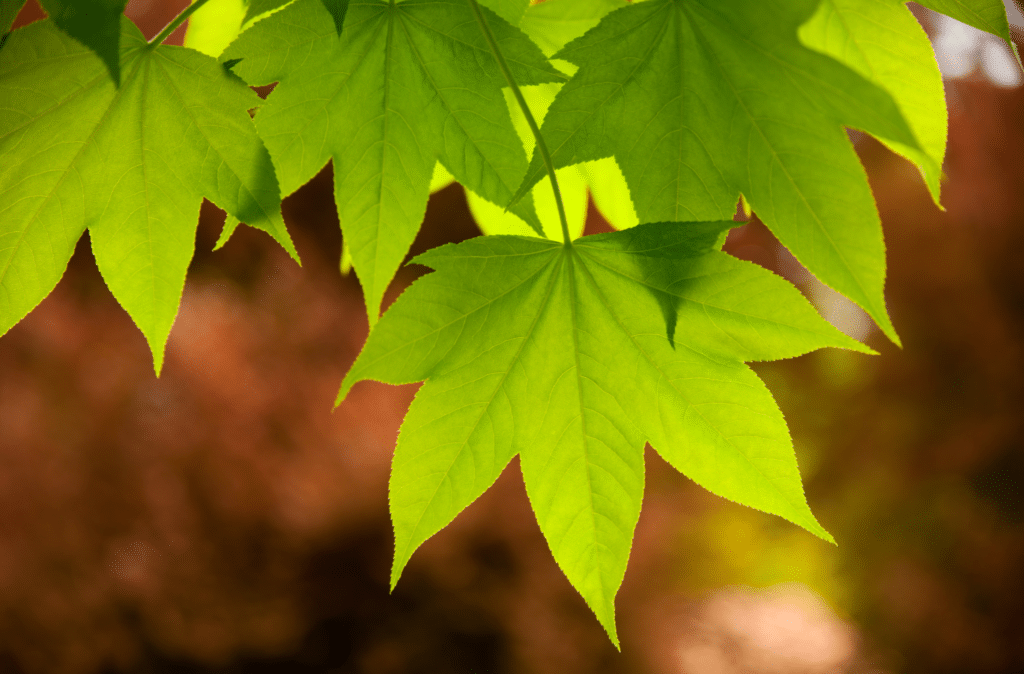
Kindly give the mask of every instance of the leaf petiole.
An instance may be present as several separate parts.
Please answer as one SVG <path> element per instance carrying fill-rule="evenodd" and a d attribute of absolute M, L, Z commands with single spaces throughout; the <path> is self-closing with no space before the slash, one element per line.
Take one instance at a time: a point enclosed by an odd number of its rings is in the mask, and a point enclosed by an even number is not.
<path fill-rule="evenodd" d="M 536 140 L 536 147 L 544 162 L 551 182 L 565 245 L 570 246 L 571 242 L 564 206 L 553 163 L 550 154 L 535 120 L 513 76 L 476 0 L 467 0 L 498 64 L 516 99 Z"/>
<path fill-rule="evenodd" d="M 170 36 L 173 31 L 177 28 L 193 13 L 204 5 L 209 0 L 195 0 L 181 12 L 155 37 L 149 41 L 149 45 L 156 46 L 160 44 Z"/>

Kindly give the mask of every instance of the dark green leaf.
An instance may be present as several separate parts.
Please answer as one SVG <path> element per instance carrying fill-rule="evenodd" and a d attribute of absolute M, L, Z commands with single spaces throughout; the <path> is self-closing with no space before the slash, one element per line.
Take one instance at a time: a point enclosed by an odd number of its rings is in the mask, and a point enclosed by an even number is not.
<path fill-rule="evenodd" d="M 488 8 L 512 25 L 518 25 L 523 17 L 524 13 L 530 4 L 530 0 L 479 0 L 480 4 Z"/>
<path fill-rule="evenodd" d="M 324 6 L 332 17 L 336 32 L 340 36 L 343 30 L 345 18 L 350 0 L 321 0 Z"/>
<path fill-rule="evenodd" d="M 40 0 L 40 3 L 53 21 L 64 31 L 94 51 L 102 59 L 115 83 L 120 85 L 120 53 L 121 17 L 128 0 Z"/>

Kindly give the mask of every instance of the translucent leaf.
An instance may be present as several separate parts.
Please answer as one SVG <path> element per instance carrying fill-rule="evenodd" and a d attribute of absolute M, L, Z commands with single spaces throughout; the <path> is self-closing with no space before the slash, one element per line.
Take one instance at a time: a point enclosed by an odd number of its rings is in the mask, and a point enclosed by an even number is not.
<path fill-rule="evenodd" d="M 639 223 L 626 181 L 614 158 L 614 156 L 578 165 L 585 178 L 596 207 L 605 219 L 615 228 L 620 230 L 635 226 Z"/>
<path fill-rule="evenodd" d="M 531 0 L 479 0 L 480 5 L 487 7 L 510 24 L 515 25 L 519 24 Z"/>
<path fill-rule="evenodd" d="M 213 57 L 218 57 L 223 51 L 237 36 L 240 31 L 247 6 L 243 0 L 210 0 L 189 17 L 184 42 L 184 46 L 194 49 Z"/>
<path fill-rule="evenodd" d="M 816 13 L 798 30 L 801 42 L 811 48 L 831 56 L 890 93 L 916 137 L 923 151 L 889 139 L 882 139 L 889 147 L 917 165 L 935 201 L 939 204 L 941 171 L 945 151 L 947 130 L 946 107 L 943 82 L 928 36 L 903 2 L 896 0 L 822 0 Z"/>
<path fill-rule="evenodd" d="M 505 82 L 466 0 L 410 0 L 395 4 L 375 0 L 351 5 L 340 41 L 320 0 L 298 0 L 270 20 L 258 22 L 225 51 L 222 60 L 243 59 L 233 69 L 252 85 L 279 82 L 254 119 L 271 154 L 285 195 L 309 180 L 329 160 L 333 160 L 336 201 L 343 234 L 348 243 L 355 271 L 363 287 L 370 324 L 376 323 L 383 294 L 407 252 L 423 219 L 434 167 L 438 161 L 464 186 L 493 203 L 505 205 L 526 169 L 526 155 L 516 137 L 501 90 Z M 517 29 L 483 9 L 518 82 L 531 84 L 565 79 L 549 65 L 538 48 Z M 537 231 L 542 229 L 530 200 L 513 210 Z"/>
<path fill-rule="evenodd" d="M 628 184 L 640 222 L 731 219 L 740 193 L 791 252 L 824 282 L 864 307 L 892 340 L 898 339 L 887 314 L 884 298 L 885 259 L 880 222 L 864 172 L 843 129 L 844 124 L 920 151 L 920 146 L 890 95 L 848 68 L 799 44 L 796 32 L 818 5 L 814 0 L 736 3 L 688 0 L 648 0 L 606 14 L 601 23 L 554 55 L 580 66 L 578 73 L 560 90 L 541 127 L 557 167 L 615 156 Z M 526 193 L 545 173 L 536 156 L 516 197 Z"/>
<path fill-rule="evenodd" d="M 513 214 L 467 190 L 466 196 L 471 213 L 483 233 L 493 235 L 503 234 L 533 236 L 537 235 L 523 220 Z M 575 239 L 582 235 L 586 221 L 587 209 L 587 182 L 578 167 L 567 167 L 556 172 L 566 214 L 570 236 Z M 546 179 L 534 186 L 532 194 L 537 214 L 547 238 L 561 242 L 563 237 L 555 200 L 550 181 Z"/>
<path fill-rule="evenodd" d="M 417 547 L 447 524 L 492 484 L 514 455 L 519 454 L 528 495 L 553 556 L 617 644 L 613 601 L 625 571 L 644 488 L 643 448 L 646 440 L 679 470 L 716 494 L 788 519 L 830 541 L 807 507 L 789 434 L 772 396 L 743 361 L 792 357 L 827 345 L 871 351 L 826 323 L 792 285 L 764 269 L 712 249 L 732 223 L 650 223 L 612 234 L 583 237 L 570 246 L 536 237 L 488 236 L 431 250 L 413 260 L 437 270 L 413 283 L 381 318 L 341 386 L 339 404 L 357 381 L 368 379 L 397 384 L 424 381 L 403 423 L 392 465 L 390 501 L 396 541 L 392 586 Z"/>
<path fill-rule="evenodd" d="M 270 157 L 258 138 L 247 110 L 259 104 L 259 97 L 210 57 L 182 47 L 148 45 L 134 24 L 123 18 L 121 40 L 121 86 L 116 89 L 102 60 L 46 20 L 12 32 L 0 55 L 0 139 L 0 279 L 0 335 L 33 309 L 57 284 L 82 233 L 88 228 L 97 264 L 108 286 L 145 336 L 153 353 L 155 371 L 160 372 L 166 339 L 175 317 L 194 246 L 199 209 L 203 196 L 242 221 L 271 233 L 295 258 L 297 254 L 280 216 L 280 196 Z"/>

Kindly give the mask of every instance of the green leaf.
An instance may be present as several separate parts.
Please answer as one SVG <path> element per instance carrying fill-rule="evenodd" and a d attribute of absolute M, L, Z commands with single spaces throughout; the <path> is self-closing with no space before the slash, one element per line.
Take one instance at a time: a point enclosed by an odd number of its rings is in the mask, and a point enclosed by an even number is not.
<path fill-rule="evenodd" d="M 1008 44 L 1013 45 L 1005 7 L 1002 0 L 917 0 L 918 4 L 1004 39 Z"/>
<path fill-rule="evenodd" d="M 808 47 L 831 56 L 890 93 L 917 138 L 923 151 L 883 138 L 885 144 L 917 165 L 935 201 L 939 205 L 941 171 L 946 145 L 947 122 L 943 81 L 928 36 L 904 3 L 897 0 L 822 0 L 816 13 L 799 30 L 800 41 Z"/>
<path fill-rule="evenodd" d="M 243 0 L 210 0 L 190 17 L 184 45 L 218 58 L 227 46 L 236 39 L 240 33 L 294 1 L 295 0 L 275 0 L 268 2 L 261 0 L 250 2 Z M 332 6 L 328 8 L 337 25 L 343 25 L 332 15 L 334 11 L 347 9 L 347 0 L 343 0 L 344 7 Z M 327 6 L 332 0 L 322 0 Z"/>
<path fill-rule="evenodd" d="M 342 253 L 340 263 L 340 270 L 342 275 L 346 276 L 351 272 L 352 266 L 352 259 L 350 250 L 344 238 L 342 241 Z"/>
<path fill-rule="evenodd" d="M 0 48 L 3 44 L 2 39 L 3 35 L 9 32 L 14 21 L 17 17 L 25 3 L 25 0 L 0 0 Z"/>
<path fill-rule="evenodd" d="M 212 250 L 217 250 L 221 248 L 225 245 L 236 230 L 240 223 L 238 219 L 233 216 L 228 214 L 222 227 L 222 232 Z"/>
<path fill-rule="evenodd" d="M 608 13 L 599 25 L 554 55 L 581 66 L 553 103 L 541 129 L 557 167 L 615 156 L 629 186 L 639 221 L 730 219 L 741 193 L 786 247 L 822 281 L 864 307 L 892 340 L 899 340 L 887 315 L 883 294 L 885 263 L 881 226 L 866 176 L 842 127 L 846 125 L 913 148 L 921 149 L 890 95 L 850 69 L 799 44 L 796 31 L 817 5 L 811 0 L 726 4 L 709 1 L 651 0 Z M 522 196 L 544 173 L 536 156 L 516 196 Z"/>
<path fill-rule="evenodd" d="M 513 235 L 538 236 L 520 217 L 484 199 L 467 189 L 466 194 L 468 206 L 481 231 L 490 235 Z M 585 226 L 587 213 L 587 182 L 578 167 L 567 167 L 556 172 L 570 235 L 574 239 L 582 235 Z M 545 238 L 560 242 L 564 239 L 550 181 L 545 179 L 535 185 L 532 194 L 538 217 L 542 225 Z"/>
<path fill-rule="evenodd" d="M 291 4 L 295 0 L 250 0 L 248 9 L 243 19 L 242 24 L 254 22 L 263 16 L 277 11 L 287 5 Z M 343 30 L 345 18 L 350 0 L 319 0 L 330 15 L 335 29 L 336 35 L 340 36 Z"/>
<path fill-rule="evenodd" d="M 552 56 L 571 41 L 597 25 L 604 16 L 614 10 L 628 5 L 627 0 L 547 0 L 529 7 L 520 23 L 520 28 L 529 35 L 548 56 Z"/>
<path fill-rule="evenodd" d="M 339 220 L 363 289 L 371 325 L 377 321 L 381 297 L 413 241 L 423 217 L 434 167 L 438 160 L 463 185 L 493 203 L 505 205 L 526 171 L 527 159 L 513 129 L 502 91 L 504 79 L 465 0 L 411 0 L 393 5 L 382 1 L 352 2 L 342 39 L 335 38 L 326 12 L 316 0 L 299 0 L 270 21 L 261 21 L 240 36 L 221 58 L 242 60 L 233 69 L 252 85 L 280 81 L 256 117 L 256 125 L 273 158 L 284 195 L 296 190 L 332 159 Z M 489 22 L 518 81 L 528 84 L 564 80 L 526 36 L 485 8 Z M 513 211 L 538 231 L 542 229 L 530 201 L 525 201 Z"/>
<path fill-rule="evenodd" d="M 520 23 L 530 3 L 530 0 L 479 0 L 479 4 L 488 8 L 496 14 L 512 25 L 516 25 Z"/>
<path fill-rule="evenodd" d="M 218 57 L 223 51 L 237 36 L 241 29 L 246 9 L 245 0 L 210 0 L 189 17 L 183 45 L 213 57 Z"/>
<path fill-rule="evenodd" d="M 259 104 L 259 97 L 213 59 L 181 47 L 148 45 L 134 24 L 123 18 L 121 40 L 122 86 L 115 88 L 102 61 L 46 20 L 12 32 L 0 56 L 0 219 L 0 335 L 33 309 L 57 284 L 82 233 L 88 228 L 97 264 L 110 289 L 147 338 L 159 374 L 166 339 L 175 316 L 194 245 L 199 209 L 203 196 L 242 221 L 271 233 L 296 259 L 295 250 L 281 218 L 279 191 L 268 153 L 259 140 L 247 110 Z"/>
<path fill-rule="evenodd" d="M 43 8 L 60 29 L 94 51 L 103 60 L 115 84 L 120 84 L 120 55 L 121 17 L 128 0 L 39 0 Z"/>
<path fill-rule="evenodd" d="M 440 162 L 436 162 L 429 187 L 429 192 L 432 194 L 446 187 L 455 181 L 454 178 Z"/>
<path fill-rule="evenodd" d="M 612 157 L 557 171 L 559 185 L 567 213 L 570 233 L 574 239 L 582 234 L 587 214 L 587 187 L 591 188 L 596 204 L 611 224 L 620 229 L 638 224 L 625 182 Z M 623 0 L 547 0 L 528 9 L 519 27 L 549 56 L 597 24 L 606 13 L 628 4 Z M 512 214 L 485 201 L 471 191 L 467 191 L 467 201 L 480 229 L 486 234 L 534 235 L 526 223 Z M 543 179 L 533 187 L 533 198 L 546 237 L 559 242 L 562 238 L 556 207 L 549 180 Z M 541 124 L 562 83 L 549 83 L 520 88 L 536 121 Z M 506 90 L 506 99 L 514 125 L 528 153 L 534 152 L 535 140 L 526 120 L 510 91 Z"/>
<path fill-rule="evenodd" d="M 620 230 L 632 227 L 639 223 L 626 181 L 614 158 L 608 157 L 604 159 L 579 164 L 580 169 L 584 176 L 597 209 L 612 227 Z"/>
<path fill-rule="evenodd" d="M 276 11 L 287 5 L 291 4 L 295 0 L 249 0 L 247 10 L 242 20 L 241 24 L 246 24 L 260 16 L 266 14 Z"/>
<path fill-rule="evenodd" d="M 583 237 L 570 246 L 539 238 L 492 236 L 433 249 L 413 260 L 437 270 L 413 283 L 380 320 L 341 386 L 339 404 L 357 381 L 371 379 L 396 384 L 424 381 L 403 423 L 392 465 L 390 501 L 396 540 L 392 587 L 415 549 L 485 491 L 518 453 L 529 497 L 553 556 L 617 644 L 613 602 L 625 570 L 643 493 L 645 440 L 681 472 L 716 494 L 785 518 L 830 541 L 807 507 L 787 426 L 770 393 L 743 361 L 792 357 L 828 345 L 871 352 L 824 322 L 791 284 L 764 269 L 712 249 L 718 237 L 735 222 L 650 224 L 611 234 Z"/>
<path fill-rule="evenodd" d="M 499 206 L 484 199 L 467 188 L 466 195 L 468 206 L 481 231 L 485 234 L 496 235 L 500 234 L 533 236 L 541 234 L 534 230 L 521 218 Z M 587 214 L 587 184 L 577 167 L 567 167 L 556 172 L 566 214 L 571 238 L 582 236 Z M 544 179 L 537 183 L 532 190 L 532 197 L 544 236 L 554 241 L 562 241 L 563 237 L 553 191 L 549 179 Z M 540 85 L 521 87 L 521 92 L 536 121 L 541 123 L 561 84 L 547 83 Z M 505 88 L 505 96 L 514 127 L 528 154 L 533 152 L 536 141 L 523 113 L 510 90 Z"/>

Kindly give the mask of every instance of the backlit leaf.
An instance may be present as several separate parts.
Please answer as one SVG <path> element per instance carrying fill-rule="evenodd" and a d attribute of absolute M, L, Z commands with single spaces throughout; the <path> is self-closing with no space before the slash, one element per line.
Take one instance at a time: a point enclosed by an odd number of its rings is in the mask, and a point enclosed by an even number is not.
<path fill-rule="evenodd" d="M 530 0 L 479 0 L 481 5 L 487 7 L 510 24 L 515 25 L 519 24 L 530 3 Z"/>
<path fill-rule="evenodd" d="M 434 168 L 438 160 L 461 184 L 493 203 L 505 205 L 527 169 L 526 155 L 514 131 L 502 92 L 505 81 L 465 0 L 410 0 L 395 4 L 373 0 L 351 3 L 343 35 L 339 41 L 319 0 L 297 0 L 272 21 L 259 21 L 224 52 L 223 60 L 243 58 L 233 69 L 252 85 L 279 82 L 256 117 L 257 127 L 273 158 L 284 195 L 290 193 L 310 179 L 329 160 L 333 160 L 338 215 L 366 301 L 370 324 L 376 322 L 383 293 L 412 243 L 423 218 Z M 486 10 L 489 22 L 519 82 L 531 84 L 565 79 L 520 31 Z M 536 230 L 542 229 L 529 199 L 513 210 Z"/>
<path fill-rule="evenodd" d="M 210 0 L 189 16 L 184 45 L 213 57 L 219 56 L 223 51 L 237 36 L 240 31 L 247 6 L 243 0 Z"/>
<path fill-rule="evenodd" d="M 864 307 L 892 339 L 897 340 L 883 301 L 885 259 L 880 222 L 864 172 L 842 127 L 846 125 L 913 148 L 921 148 L 889 95 L 850 69 L 799 44 L 796 29 L 809 18 L 818 3 L 807 1 L 728 3 L 675 0 L 651 0 L 613 11 L 597 26 L 554 55 L 581 67 L 556 97 L 541 129 L 558 167 L 614 155 L 626 179 L 640 222 L 731 218 L 741 193 L 781 241 L 820 279 Z M 517 196 L 524 194 L 544 173 L 536 156 Z"/>
<path fill-rule="evenodd" d="M 811 48 L 831 56 L 890 93 L 913 131 L 923 151 L 888 139 L 882 139 L 889 147 L 917 165 L 935 201 L 939 203 L 941 169 L 945 151 L 947 126 L 944 86 L 928 36 L 903 2 L 896 0 L 822 0 L 816 13 L 798 30 L 801 42 Z"/>
<path fill-rule="evenodd" d="M 535 237 L 488 236 L 430 250 L 413 261 L 436 269 L 406 290 L 380 320 L 341 386 L 339 404 L 358 380 L 370 379 L 396 384 L 424 381 L 403 423 L 392 466 L 390 500 L 396 539 L 392 586 L 416 548 L 450 521 L 492 484 L 514 455 L 519 454 L 529 498 L 554 557 L 617 644 L 613 600 L 623 577 L 644 490 L 643 442 L 648 441 L 672 465 L 714 493 L 785 518 L 830 541 L 807 507 L 787 427 L 769 392 L 743 361 L 792 357 L 828 345 L 870 351 L 824 322 L 793 286 L 764 269 L 712 249 L 721 234 L 735 223 L 650 223 L 612 234 L 583 237 L 571 246 Z"/>
<path fill-rule="evenodd" d="M 145 336 L 153 353 L 155 371 L 160 372 L 166 339 L 175 316 L 193 251 L 200 204 L 204 196 L 242 221 L 266 231 L 297 256 L 281 217 L 278 186 L 268 154 L 259 140 L 247 110 L 259 104 L 258 96 L 211 58 L 186 48 L 148 45 L 134 24 L 123 18 L 121 40 L 121 86 L 115 88 L 102 61 L 47 20 L 13 31 L 0 54 L 0 253 L 0 335 L 35 307 L 57 284 L 82 233 L 88 228 L 97 264 L 108 286 Z"/>

